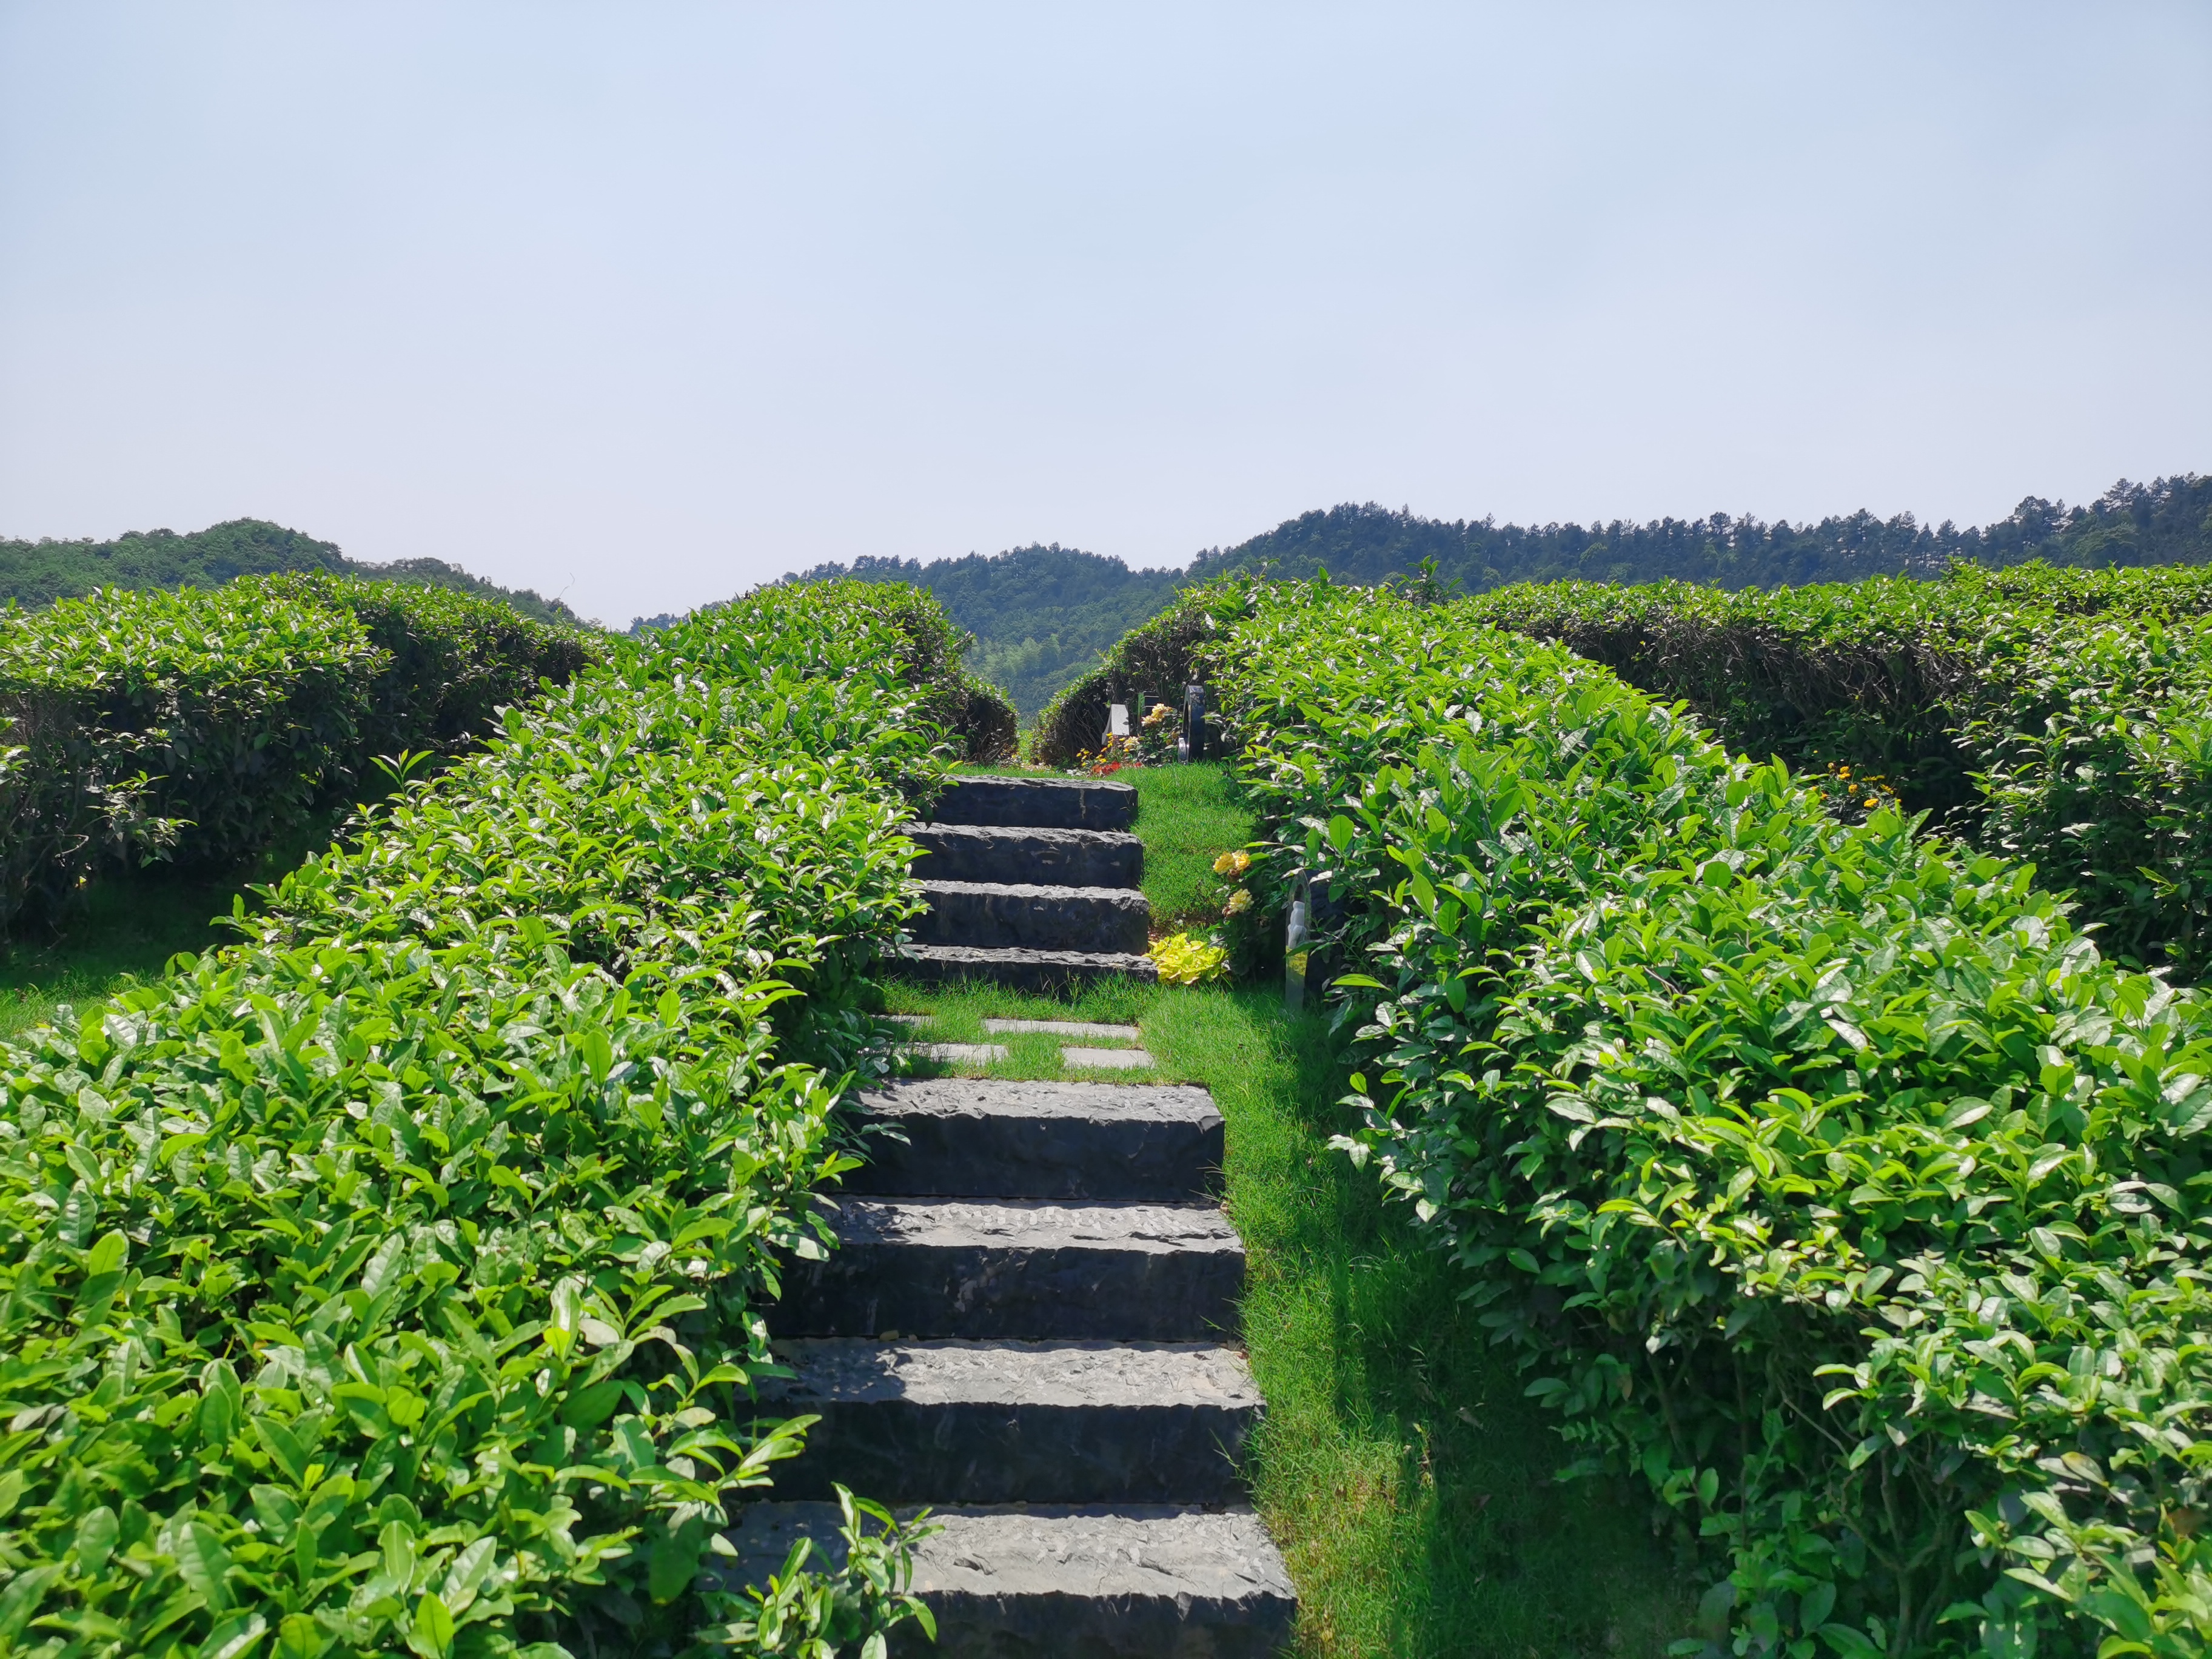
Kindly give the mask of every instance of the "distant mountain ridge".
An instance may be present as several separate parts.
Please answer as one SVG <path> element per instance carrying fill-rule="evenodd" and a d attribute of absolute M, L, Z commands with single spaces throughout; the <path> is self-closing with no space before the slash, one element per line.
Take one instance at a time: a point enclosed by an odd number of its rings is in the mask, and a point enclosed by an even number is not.
<path fill-rule="evenodd" d="M 2063 566 L 2212 562 L 2212 477 L 2186 473 L 2142 485 L 2123 479 L 2087 507 L 2027 497 L 2006 518 L 1981 528 L 1923 525 L 1910 513 L 1883 520 L 1864 511 L 1801 525 L 1717 514 L 1702 520 L 1522 526 L 1482 520 L 1439 521 L 1370 504 L 1309 512 L 1234 547 L 1201 551 L 1184 574 L 1190 581 L 1267 565 L 1277 575 L 1306 578 L 1325 567 L 1333 578 L 1361 585 L 1413 574 L 1431 556 L 1438 574 L 1472 593 L 1513 582 L 1577 579 L 1629 584 L 1675 579 L 1735 588 L 1855 580 L 1873 575 L 1935 575 L 1956 559 L 2001 567 L 2037 558 Z"/>
<path fill-rule="evenodd" d="M 128 532 L 110 541 L 0 538 L 0 598 L 33 609 L 107 585 L 134 589 L 216 586 L 242 575 L 313 570 L 449 589 L 503 601 L 522 614 L 543 622 L 587 627 L 565 603 L 526 590 L 507 590 L 440 559 L 418 557 L 380 564 L 350 560 L 337 545 L 267 521 L 242 518 L 184 535 L 167 529 Z"/>
<path fill-rule="evenodd" d="M 1432 557 L 1438 577 L 1470 594 L 1513 582 L 1577 579 L 1633 583 L 1677 578 L 1735 588 L 1857 580 L 1875 574 L 1936 575 L 1954 558 L 2001 566 L 2039 557 L 2056 564 L 2105 565 L 2212 562 L 2212 477 L 2187 473 L 2141 485 L 2123 479 L 2087 507 L 2028 497 L 2008 517 L 1981 528 L 1923 525 L 1910 513 L 1883 520 L 1865 511 L 1801 525 L 1715 514 L 1703 520 L 1521 526 L 1482 520 L 1440 520 L 1368 503 L 1310 511 L 1233 547 L 1201 550 L 1187 569 L 1131 569 L 1122 560 L 1049 544 L 929 562 L 869 557 L 787 574 L 782 582 L 841 578 L 910 583 L 930 589 L 957 623 L 977 636 L 968 665 L 1008 691 L 1025 720 L 1094 661 L 1099 651 L 1163 609 L 1178 587 L 1234 570 L 1267 569 L 1278 576 L 1310 578 L 1324 568 L 1334 580 L 1362 585 L 1413 576 Z M 665 616 L 633 624 L 646 628 L 675 620 Z"/>

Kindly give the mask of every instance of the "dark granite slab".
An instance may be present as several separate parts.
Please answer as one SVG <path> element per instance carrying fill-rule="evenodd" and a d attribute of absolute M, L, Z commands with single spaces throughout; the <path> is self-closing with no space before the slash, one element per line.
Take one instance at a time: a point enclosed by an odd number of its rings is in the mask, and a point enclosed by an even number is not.
<path fill-rule="evenodd" d="M 848 1176 L 844 1190 L 860 1194 L 1187 1202 L 1204 1200 L 1217 1188 L 1224 1154 L 1224 1120 L 1206 1090 L 1193 1086 L 945 1079 L 908 1081 L 861 1096 L 850 1109 L 858 1122 L 897 1129 L 904 1143 L 880 1134 L 867 1138 L 867 1165 Z"/>

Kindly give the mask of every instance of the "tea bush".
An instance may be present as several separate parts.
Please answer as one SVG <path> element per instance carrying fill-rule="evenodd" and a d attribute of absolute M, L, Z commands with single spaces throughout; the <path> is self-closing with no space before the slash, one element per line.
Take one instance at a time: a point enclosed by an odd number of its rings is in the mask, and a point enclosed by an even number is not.
<path fill-rule="evenodd" d="M 503 716 L 496 737 L 437 778 L 364 811 L 345 844 L 285 878 L 235 945 L 0 1054 L 0 1652 L 61 1656 L 642 1654 L 722 1649 L 799 1653 L 811 1638 L 852 1640 L 908 1613 L 896 1540 L 871 1539 L 828 1577 L 793 1572 L 766 1606 L 718 1588 L 708 1573 L 732 1498 L 795 1450 L 808 1420 L 756 1423 L 748 1383 L 769 1357 L 758 1304 L 775 1293 L 778 1255 L 825 1248 L 805 1194 L 852 1164 L 831 1131 L 834 1105 L 885 1053 L 860 1002 L 869 963 L 916 907 L 899 822 L 943 775 L 940 731 L 916 714 L 945 690 L 903 677 L 911 641 L 892 614 L 833 589 L 776 588 L 617 651 L 611 664 Z"/>
<path fill-rule="evenodd" d="M 2212 1458 L 2204 1134 L 2212 1117 L 2212 1012 L 2202 998 L 2108 961 L 2017 864 L 1956 850 L 1892 810 L 1845 824 L 1784 767 L 1735 758 L 1690 720 L 1565 650 L 1499 631 L 1468 604 L 1425 607 L 1389 594 L 1290 586 L 1243 591 L 1216 672 L 1246 747 L 1244 778 L 1277 842 L 1250 874 L 1278 906 L 1310 882 L 1322 945 L 1350 966 L 1334 989 L 1358 1056 L 1358 1131 L 1342 1140 L 1468 1273 L 1468 1294 L 1554 1407 L 1579 1467 L 1640 1474 L 1716 1564 L 1706 1651 L 1843 1655 L 2201 1653 L 2212 1636 L 2212 1564 L 2197 1542 Z"/>
<path fill-rule="evenodd" d="M 1881 776 L 1912 807 L 1990 851 L 2037 863 L 2048 885 L 2075 891 L 2109 951 L 2196 972 L 2212 933 L 2212 567 L 2164 567 L 2086 572 L 2030 564 L 1995 572 L 1962 565 L 1938 582 L 1885 577 L 1858 583 L 1729 593 L 1678 582 L 1632 589 L 1583 583 L 1504 588 L 1468 603 L 1474 611 L 1507 628 L 1565 643 L 1654 695 L 1688 699 L 1729 743 L 1756 757 L 1778 756 L 1803 769 L 1838 763 Z"/>
<path fill-rule="evenodd" d="M 0 919 L 50 915 L 103 863 L 133 853 L 217 866 L 258 850 L 300 823 L 326 792 L 350 787 L 377 754 L 461 745 L 488 726 L 495 708 L 534 696 L 542 679 L 567 680 L 592 656 L 582 636 L 524 620 L 502 605 L 450 592 L 309 574 L 244 579 L 217 589 L 180 592 L 107 591 L 0 620 Z"/>

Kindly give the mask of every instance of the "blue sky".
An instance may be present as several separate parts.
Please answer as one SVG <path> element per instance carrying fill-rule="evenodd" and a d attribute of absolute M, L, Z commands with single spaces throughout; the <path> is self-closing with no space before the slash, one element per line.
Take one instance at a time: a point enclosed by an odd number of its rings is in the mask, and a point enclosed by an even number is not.
<path fill-rule="evenodd" d="M 859 6 L 0 3 L 0 534 L 77 536 L 269 516 L 374 559 L 440 556 L 614 621 L 711 599 L 786 569 L 871 552 L 925 558 L 1048 540 L 1162 565 L 1340 500 L 1528 521 L 1743 512 L 1796 519 L 1860 508 L 1983 522 L 2029 493 L 2084 500 L 2124 476 L 2212 470 L 2212 6 L 2174 5 Z"/>

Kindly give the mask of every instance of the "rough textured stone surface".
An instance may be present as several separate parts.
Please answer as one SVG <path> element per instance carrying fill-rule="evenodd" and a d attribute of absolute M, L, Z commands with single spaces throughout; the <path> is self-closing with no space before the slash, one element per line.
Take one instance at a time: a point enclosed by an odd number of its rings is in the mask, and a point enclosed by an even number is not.
<path fill-rule="evenodd" d="M 1158 966 L 1148 957 L 1126 952 L 1097 953 L 1067 951 L 981 949 L 970 946 L 912 945 L 890 964 L 904 977 L 927 983 L 951 983 L 969 980 L 987 981 L 1027 991 L 1048 994 L 1101 979 L 1127 977 L 1149 982 L 1158 980 Z"/>
<path fill-rule="evenodd" d="M 1030 827 L 939 823 L 903 825 L 904 832 L 925 850 L 912 867 L 915 875 L 921 879 L 988 882 L 1014 881 L 1074 886 L 1137 887 L 1142 878 L 1143 843 L 1133 833 Z"/>
<path fill-rule="evenodd" d="M 1191 1086 L 1119 1085 L 1104 1083 L 933 1079 L 904 1082 L 861 1096 L 853 1109 L 859 1121 L 893 1126 L 905 1137 L 903 1144 L 881 1135 L 867 1137 L 867 1164 L 847 1177 L 846 1190 L 855 1194 L 1171 1202 L 1200 1201 L 1216 1189 L 1224 1153 L 1223 1118 L 1206 1090 Z"/>
<path fill-rule="evenodd" d="M 962 777 L 945 789 L 931 822 L 944 823 L 1127 831 L 1136 820 L 1137 794 L 1133 787 L 1101 779 L 981 777 Z"/>
<path fill-rule="evenodd" d="M 769 1328 L 778 1335 L 998 1339 L 1204 1341 L 1233 1330 L 1245 1262 L 1241 1241 L 1220 1210 L 1202 1206 L 1096 1203 L 911 1201 L 848 1199 L 824 1205 L 840 1243 L 826 1261 L 791 1260 L 785 1271 L 783 1297 L 769 1310 Z"/>
<path fill-rule="evenodd" d="M 916 1547 L 915 1586 L 939 1619 L 939 1641 L 933 1649 L 917 1632 L 893 1642 L 895 1653 L 927 1653 L 973 1659 L 1258 1659 L 1287 1645 L 1295 1616 L 1295 1595 L 1278 1552 L 1249 1508 L 1133 1505 L 1040 1505 L 939 1510 L 931 1517 L 945 1529 Z M 838 1513 L 833 1504 L 763 1503 L 747 1506 L 732 1538 L 739 1557 L 728 1571 L 739 1583 L 763 1584 L 802 1535 L 826 1551 L 837 1545 Z"/>
<path fill-rule="evenodd" d="M 840 1340 L 781 1342 L 776 1355 L 796 1376 L 763 1383 L 762 1397 L 788 1411 L 821 1415 L 802 1456 L 777 1468 L 776 1492 L 790 1498 L 829 1498 L 836 1482 L 885 1502 L 1231 1502 L 1242 1495 L 1236 1462 L 1261 1403 L 1240 1354 L 1207 1345 L 936 1341 L 888 1343 Z"/>
<path fill-rule="evenodd" d="M 1081 1047 L 1064 1047 L 1061 1051 L 1062 1065 L 1071 1068 L 1122 1070 L 1149 1068 L 1155 1063 L 1152 1055 L 1142 1048 L 1108 1048 Z"/>
<path fill-rule="evenodd" d="M 981 1023 L 988 1035 L 1031 1033 L 1069 1036 L 1086 1036 L 1122 1040 L 1133 1043 L 1139 1040 L 1140 1033 L 1138 1026 L 1069 1021 L 1014 1019 L 986 1019 Z"/>
<path fill-rule="evenodd" d="M 924 944 L 1141 954 L 1148 943 L 1150 907 L 1140 891 L 1133 889 L 1043 885 L 1031 884 L 924 881 L 919 884 L 930 909 L 911 923 L 915 939 Z"/>

